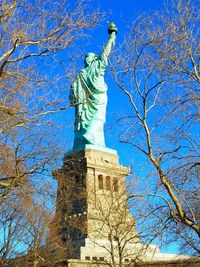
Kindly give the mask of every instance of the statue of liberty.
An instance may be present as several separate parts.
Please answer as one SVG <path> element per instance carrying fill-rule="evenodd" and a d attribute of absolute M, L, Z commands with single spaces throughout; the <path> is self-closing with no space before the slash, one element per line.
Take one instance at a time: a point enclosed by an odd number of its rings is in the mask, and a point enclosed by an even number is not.
<path fill-rule="evenodd" d="M 73 150 L 80 150 L 84 149 L 87 144 L 93 145 L 97 147 L 105 147 L 104 134 L 104 126 L 106 114 L 107 96 L 107 86 L 104 80 L 104 76 L 106 68 L 108 65 L 108 56 L 110 55 L 111 49 L 114 45 L 117 32 L 116 26 L 112 23 L 110 23 L 110 27 L 108 28 L 108 32 L 110 35 L 109 39 L 106 44 L 101 55 L 99 57 L 93 53 L 88 53 L 85 57 L 84 63 L 84 67 L 76 77 L 72 84 L 70 92 L 70 102 L 75 108 L 74 143 Z"/>

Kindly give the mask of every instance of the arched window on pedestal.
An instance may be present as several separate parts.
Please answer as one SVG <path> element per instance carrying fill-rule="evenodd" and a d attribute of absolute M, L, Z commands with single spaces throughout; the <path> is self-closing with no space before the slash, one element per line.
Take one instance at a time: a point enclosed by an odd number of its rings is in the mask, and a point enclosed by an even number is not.
<path fill-rule="evenodd" d="M 114 178 L 113 183 L 113 188 L 114 192 L 118 192 L 118 179 L 116 178 Z"/>
<path fill-rule="evenodd" d="M 103 189 L 103 176 L 102 175 L 98 175 L 98 185 L 99 189 Z"/>
<path fill-rule="evenodd" d="M 111 190 L 111 180 L 110 176 L 106 176 L 106 190 Z"/>

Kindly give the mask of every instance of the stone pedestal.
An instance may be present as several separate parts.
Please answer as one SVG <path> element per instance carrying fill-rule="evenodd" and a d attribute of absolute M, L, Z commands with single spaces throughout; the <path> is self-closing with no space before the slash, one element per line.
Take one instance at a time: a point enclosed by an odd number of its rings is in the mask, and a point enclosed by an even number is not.
<path fill-rule="evenodd" d="M 55 171 L 54 176 L 58 181 L 58 189 L 56 215 L 58 226 L 58 232 L 60 239 L 61 245 L 66 247 L 67 252 L 71 246 L 69 257 L 76 258 L 87 258 L 91 256 L 83 251 L 87 251 L 88 240 L 95 243 L 97 249 L 98 245 L 96 240 L 105 240 L 105 242 L 118 242 L 121 240 L 129 240 L 129 243 L 138 241 L 139 239 L 135 229 L 135 222 L 128 210 L 126 186 L 125 179 L 130 171 L 130 167 L 125 167 L 119 164 L 119 160 L 116 151 L 112 153 L 104 151 L 99 151 L 91 149 L 74 153 L 70 153 L 65 156 L 62 169 Z M 96 249 L 99 258 L 98 250 Z"/>
<path fill-rule="evenodd" d="M 69 153 L 64 157 L 62 169 L 58 170 L 53 173 L 58 182 L 58 189 L 55 222 L 57 226 L 57 235 L 58 239 L 57 246 L 59 252 L 61 256 L 58 257 L 63 267 L 62 262 L 68 262 L 68 266 L 90 266 L 89 263 L 93 266 L 103 266 L 107 263 L 115 264 L 120 262 L 120 266 L 142 262 L 159 262 L 188 260 L 187 256 L 164 254 L 160 253 L 159 248 L 153 245 L 146 245 L 141 243 L 135 228 L 135 222 L 128 209 L 127 194 L 125 180 L 130 171 L 130 167 L 125 167 L 119 164 L 119 159 L 116 151 L 101 151 L 89 148 L 86 150 L 74 153 Z"/>

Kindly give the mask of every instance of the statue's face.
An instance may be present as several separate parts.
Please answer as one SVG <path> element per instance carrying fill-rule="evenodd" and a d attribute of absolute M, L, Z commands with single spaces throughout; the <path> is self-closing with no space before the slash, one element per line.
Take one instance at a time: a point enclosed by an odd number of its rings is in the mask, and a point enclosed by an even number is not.
<path fill-rule="evenodd" d="M 84 65 L 86 66 L 90 65 L 93 61 L 97 59 L 97 56 L 93 53 L 89 53 L 85 56 Z"/>

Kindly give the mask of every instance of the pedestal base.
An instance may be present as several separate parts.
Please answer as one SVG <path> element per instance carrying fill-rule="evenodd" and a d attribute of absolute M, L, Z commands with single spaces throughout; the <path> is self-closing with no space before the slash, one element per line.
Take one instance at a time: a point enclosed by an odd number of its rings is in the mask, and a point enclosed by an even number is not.
<path fill-rule="evenodd" d="M 163 267 L 164 265 L 170 262 L 175 263 L 187 262 L 189 260 L 195 262 L 195 258 L 191 259 L 191 257 L 185 255 L 171 254 L 161 253 L 158 246 L 154 245 L 146 245 L 141 243 L 137 241 L 137 239 L 135 243 L 130 243 L 128 242 L 123 244 L 116 241 L 102 240 L 104 239 L 95 240 L 91 240 L 87 237 L 84 241 L 85 244 L 80 247 L 80 262 L 89 264 L 89 262 L 95 264 L 95 262 L 100 264 L 96 266 L 103 266 L 107 264 L 110 266 L 114 266 L 113 259 L 117 265 L 120 261 L 125 266 L 134 266 L 134 264 L 141 264 L 141 265 L 146 263 L 150 264 L 154 266 L 160 266 L 161 263 Z M 119 252 L 121 248 L 121 253 L 119 258 Z M 180 266 L 176 264 L 172 266 Z M 156 265 L 156 262 L 160 264 Z M 183 265 L 186 266 L 191 266 L 189 265 Z"/>

